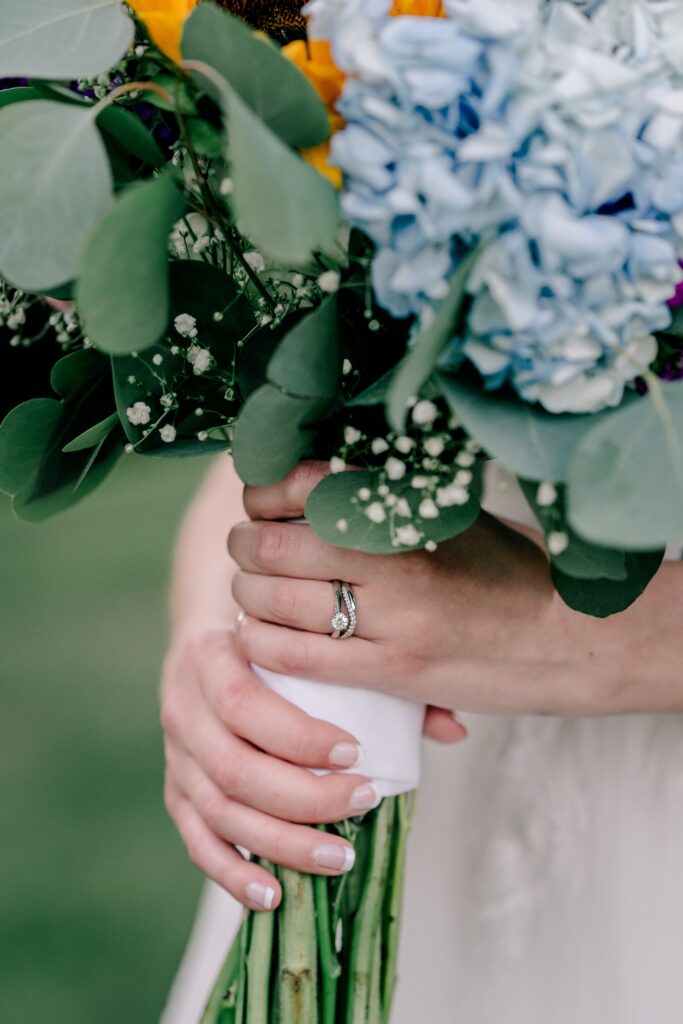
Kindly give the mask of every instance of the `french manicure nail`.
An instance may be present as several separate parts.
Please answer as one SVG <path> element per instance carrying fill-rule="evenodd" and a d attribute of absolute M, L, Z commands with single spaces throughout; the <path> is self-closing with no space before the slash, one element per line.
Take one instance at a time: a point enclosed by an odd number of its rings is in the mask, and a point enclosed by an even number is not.
<path fill-rule="evenodd" d="M 328 762 L 332 767 L 347 768 L 352 768 L 357 766 L 361 761 L 363 754 L 362 748 L 358 744 L 347 741 L 343 741 L 334 745 L 329 754 Z"/>
<path fill-rule="evenodd" d="M 260 907 L 266 910 L 272 909 L 275 899 L 276 893 L 274 888 L 259 882 L 251 882 L 246 885 L 245 890 L 246 896 L 253 905 Z"/>
<path fill-rule="evenodd" d="M 350 871 L 354 864 L 356 856 L 354 849 L 347 845 L 325 843 L 318 846 L 314 851 L 314 860 L 316 865 L 333 870 L 346 872 Z"/>
<path fill-rule="evenodd" d="M 359 785 L 352 793 L 350 808 L 353 813 L 362 813 L 370 810 L 377 806 L 381 799 L 380 795 L 375 785 L 371 783 Z"/>

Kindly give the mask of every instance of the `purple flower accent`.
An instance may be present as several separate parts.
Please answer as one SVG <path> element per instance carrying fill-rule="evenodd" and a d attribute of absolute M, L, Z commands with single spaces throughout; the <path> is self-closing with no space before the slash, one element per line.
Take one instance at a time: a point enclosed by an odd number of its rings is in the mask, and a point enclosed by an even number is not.
<path fill-rule="evenodd" d="M 683 280 L 677 287 L 672 297 L 668 303 L 671 308 L 675 308 L 683 305 Z M 682 268 L 683 267 L 683 263 L 681 263 Z"/>

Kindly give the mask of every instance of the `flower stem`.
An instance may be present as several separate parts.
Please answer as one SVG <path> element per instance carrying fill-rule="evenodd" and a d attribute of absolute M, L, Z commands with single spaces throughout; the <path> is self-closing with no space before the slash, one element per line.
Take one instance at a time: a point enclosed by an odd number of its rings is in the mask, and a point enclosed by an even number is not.
<path fill-rule="evenodd" d="M 412 821 L 412 813 L 414 801 L 414 793 L 407 793 L 396 798 L 396 805 L 394 829 L 394 848 L 392 862 L 389 872 L 389 889 L 387 894 L 386 915 L 384 932 L 385 950 L 385 959 L 382 978 L 382 1022 L 388 1024 L 396 980 L 396 967 L 398 948 L 399 928 L 408 837 Z"/>
<path fill-rule="evenodd" d="M 338 979 L 341 973 L 341 967 L 333 945 L 333 932 L 330 908 L 329 890 L 330 882 L 327 877 L 318 875 L 314 879 L 314 887 L 318 948 L 320 959 L 321 989 L 321 1024 L 336 1024 L 337 993 Z"/>
<path fill-rule="evenodd" d="M 376 812 L 373 829 L 369 863 L 359 907 L 353 929 L 349 974 L 349 996 L 347 1005 L 346 1024 L 367 1024 L 370 993 L 371 971 L 375 951 L 376 937 L 379 931 L 391 842 L 392 826 L 394 815 L 394 800 L 384 800 Z"/>
<path fill-rule="evenodd" d="M 261 912 L 253 914 L 251 937 L 247 958 L 246 972 L 247 980 L 246 1016 L 247 1024 L 269 1024 L 270 991 L 275 915 L 270 912 Z M 265 862 L 261 862 L 267 870 L 272 870 L 272 865 Z"/>
<path fill-rule="evenodd" d="M 313 891 L 313 881 L 310 875 L 304 875 L 283 867 L 279 873 L 283 894 L 279 925 L 279 954 L 280 1024 L 318 1024 L 317 999 L 317 948 Z"/>
<path fill-rule="evenodd" d="M 219 1021 L 223 1024 L 231 1024 L 234 1020 L 234 1011 L 236 996 L 236 985 L 240 969 L 240 959 L 242 947 L 242 934 L 247 922 L 243 921 L 239 933 L 232 945 L 226 960 L 214 986 L 201 1020 L 200 1024 L 215 1024 Z"/>

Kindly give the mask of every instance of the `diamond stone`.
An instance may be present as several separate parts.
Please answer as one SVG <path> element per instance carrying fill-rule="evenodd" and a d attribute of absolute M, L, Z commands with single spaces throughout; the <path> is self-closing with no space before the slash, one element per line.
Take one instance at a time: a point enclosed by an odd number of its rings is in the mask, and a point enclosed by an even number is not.
<path fill-rule="evenodd" d="M 331 623 L 332 629 L 341 631 L 346 629 L 348 627 L 349 621 L 348 617 L 342 612 L 336 612 L 332 618 Z"/>

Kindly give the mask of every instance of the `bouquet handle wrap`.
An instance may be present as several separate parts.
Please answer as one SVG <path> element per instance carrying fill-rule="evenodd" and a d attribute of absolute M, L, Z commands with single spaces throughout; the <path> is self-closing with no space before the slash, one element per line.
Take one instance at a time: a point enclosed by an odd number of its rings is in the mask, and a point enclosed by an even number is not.
<path fill-rule="evenodd" d="M 420 781 L 421 738 L 426 706 L 396 696 L 375 691 L 296 678 L 273 672 L 253 665 L 254 671 L 265 685 L 312 716 L 330 722 L 350 732 L 363 747 L 362 762 L 353 770 L 369 776 L 377 787 L 381 797 L 389 797 L 417 789 Z M 340 661 L 344 659 L 345 641 L 335 641 L 339 646 Z M 294 525 L 306 525 L 306 519 L 291 520 Z M 333 592 L 330 584 L 330 617 L 332 613 Z M 362 603 L 358 608 L 359 621 L 363 621 Z"/>
<path fill-rule="evenodd" d="M 264 684 L 314 717 L 329 721 L 351 733 L 362 744 L 364 755 L 355 771 L 367 775 L 376 785 L 382 797 L 389 797 L 416 789 L 419 785 L 421 737 L 425 711 L 425 706 L 395 696 L 363 689 L 293 678 L 253 666 L 254 670 Z M 342 659 L 344 642 L 339 640 Z"/>

